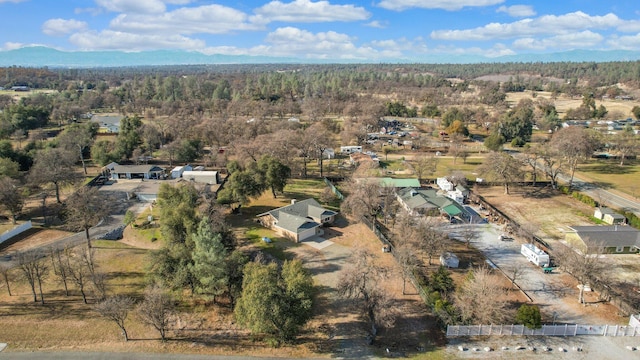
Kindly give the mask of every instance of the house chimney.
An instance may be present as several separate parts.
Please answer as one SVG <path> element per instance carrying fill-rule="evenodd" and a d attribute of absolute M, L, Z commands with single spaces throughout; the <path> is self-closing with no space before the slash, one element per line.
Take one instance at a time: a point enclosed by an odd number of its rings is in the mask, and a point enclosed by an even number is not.
<path fill-rule="evenodd" d="M 292 205 L 296 203 L 296 199 L 292 199 L 291 202 Z"/>

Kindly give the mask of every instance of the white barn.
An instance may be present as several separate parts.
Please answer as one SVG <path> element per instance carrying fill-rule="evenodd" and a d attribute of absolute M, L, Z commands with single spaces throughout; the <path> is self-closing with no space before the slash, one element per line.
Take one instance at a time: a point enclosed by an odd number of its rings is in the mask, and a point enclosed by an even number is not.
<path fill-rule="evenodd" d="M 192 166 L 187 164 L 187 165 L 182 166 L 178 166 L 171 170 L 171 178 L 175 179 L 179 178 L 183 176 L 183 172 L 188 171 L 192 171 L 193 169 L 193 167 Z"/>
<path fill-rule="evenodd" d="M 196 183 L 200 183 L 212 185 L 219 184 L 220 180 L 219 173 L 216 171 L 183 171 L 182 176 L 183 179 L 196 182 Z"/>

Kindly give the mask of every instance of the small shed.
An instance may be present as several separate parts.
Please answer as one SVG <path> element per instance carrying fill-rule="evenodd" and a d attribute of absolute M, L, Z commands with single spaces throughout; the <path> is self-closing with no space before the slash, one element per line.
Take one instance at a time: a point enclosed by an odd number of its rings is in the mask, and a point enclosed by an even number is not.
<path fill-rule="evenodd" d="M 193 169 L 194 168 L 190 165 L 189 164 L 182 166 L 178 166 L 171 170 L 171 178 L 176 179 L 182 177 L 184 171 L 192 171 Z"/>
<path fill-rule="evenodd" d="M 457 256 L 454 254 L 450 252 L 444 252 L 440 257 L 440 261 L 441 265 L 446 267 L 449 268 L 458 268 L 459 264 L 459 260 Z"/>
<path fill-rule="evenodd" d="M 220 184 L 220 179 L 218 171 L 184 171 L 182 175 L 183 179 L 193 181 L 197 183 L 207 184 L 211 185 Z"/>
<path fill-rule="evenodd" d="M 623 215 L 618 213 L 612 209 L 605 207 L 598 207 L 594 212 L 594 217 L 605 222 L 606 223 L 611 225 L 618 224 L 624 224 L 626 221 L 626 219 Z"/>

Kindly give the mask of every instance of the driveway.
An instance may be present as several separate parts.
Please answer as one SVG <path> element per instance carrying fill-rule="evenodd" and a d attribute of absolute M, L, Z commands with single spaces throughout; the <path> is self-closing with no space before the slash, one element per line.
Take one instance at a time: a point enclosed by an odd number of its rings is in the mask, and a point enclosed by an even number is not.
<path fill-rule="evenodd" d="M 606 324 L 612 322 L 584 313 L 578 305 L 577 293 L 575 299 L 567 296 L 576 293 L 577 289 L 568 288 L 565 282 L 569 275 L 562 273 L 556 268 L 551 274 L 545 274 L 541 268 L 529 262 L 520 252 L 522 242 L 517 239 L 510 241 L 502 241 L 498 238 L 503 232 L 502 226 L 490 223 L 489 224 L 455 225 L 450 225 L 450 236 L 454 238 L 461 238 L 460 231 L 467 226 L 475 229 L 479 237 L 471 244 L 480 250 L 480 251 L 509 277 L 513 268 L 518 268 L 519 273 L 515 281 L 520 287 L 545 313 L 550 315 L 555 314 L 555 323 L 580 324 Z"/>
<path fill-rule="evenodd" d="M 347 245 L 359 235 L 350 231 L 352 227 L 345 224 L 340 224 L 336 227 L 326 228 L 324 237 L 317 237 L 301 243 L 305 245 L 289 249 L 296 253 L 296 257 L 302 260 L 305 266 L 311 273 L 319 290 L 318 303 L 316 308 L 320 310 L 315 318 L 324 326 L 330 329 L 327 337 L 336 342 L 336 356 L 340 358 L 359 359 L 374 357 L 370 347 L 366 343 L 366 335 L 362 328 L 357 315 L 351 308 L 348 302 L 338 297 L 337 292 L 337 286 L 340 279 L 341 270 L 348 264 L 352 249 Z"/>

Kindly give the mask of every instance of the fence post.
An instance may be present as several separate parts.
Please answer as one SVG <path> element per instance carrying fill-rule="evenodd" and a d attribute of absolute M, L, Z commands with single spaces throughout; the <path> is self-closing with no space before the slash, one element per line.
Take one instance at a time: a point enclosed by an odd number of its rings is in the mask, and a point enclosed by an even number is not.
<path fill-rule="evenodd" d="M 606 335 L 608 331 L 608 325 L 605 325 L 604 329 L 603 336 L 607 336 Z"/>

